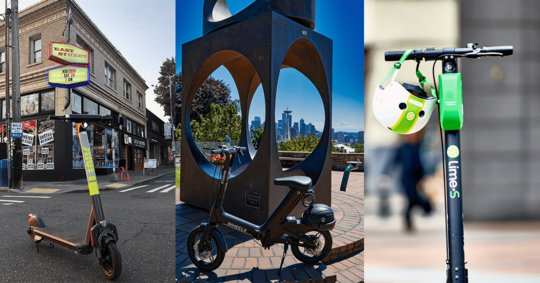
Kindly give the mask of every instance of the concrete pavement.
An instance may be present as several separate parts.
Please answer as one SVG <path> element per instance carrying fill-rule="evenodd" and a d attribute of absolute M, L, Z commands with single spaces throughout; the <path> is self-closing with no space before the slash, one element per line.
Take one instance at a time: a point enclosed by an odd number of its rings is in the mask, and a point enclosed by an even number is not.
<path fill-rule="evenodd" d="M 384 219 L 377 215 L 379 201 L 377 196 L 373 194 L 366 196 L 366 236 L 369 240 L 365 254 L 366 261 L 365 268 L 365 281 L 375 283 L 390 282 L 394 283 L 403 282 L 445 282 L 446 261 L 446 253 L 444 207 L 442 197 L 438 198 L 434 213 L 430 216 L 424 216 L 419 209 L 415 210 L 413 221 L 416 231 L 412 233 L 405 233 L 403 218 L 400 213 L 404 210 L 405 197 L 401 194 L 394 193 L 390 198 L 392 215 Z M 465 222 L 465 255 L 470 282 L 518 282 L 522 283 L 535 282 L 540 282 L 540 222 Z M 464 210 L 465 221 L 467 219 L 466 206 Z"/>

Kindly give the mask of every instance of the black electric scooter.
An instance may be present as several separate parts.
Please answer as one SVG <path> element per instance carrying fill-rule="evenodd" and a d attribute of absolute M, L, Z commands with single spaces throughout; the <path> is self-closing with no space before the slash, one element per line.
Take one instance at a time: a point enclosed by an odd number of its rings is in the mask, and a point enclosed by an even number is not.
<path fill-rule="evenodd" d="M 332 237 L 329 231 L 333 229 L 336 223 L 333 211 L 329 206 L 322 204 L 313 204 L 315 197 L 315 193 L 311 188 L 311 178 L 304 176 L 297 176 L 278 178 L 274 180 L 274 185 L 287 186 L 291 189 L 266 222 L 259 226 L 225 212 L 222 206 L 231 171 L 236 154 L 243 155 L 244 147 L 233 147 L 229 145 L 224 148 L 212 150 L 212 154 L 222 154 L 226 156 L 224 167 L 221 171 L 221 179 L 216 199 L 210 210 L 209 223 L 203 223 L 192 231 L 188 237 L 187 248 L 190 259 L 200 270 L 211 271 L 219 267 L 223 261 L 228 248 L 224 238 L 217 228 L 218 224 L 226 226 L 251 236 L 255 240 L 259 240 L 263 248 L 268 249 L 273 245 L 279 243 L 284 244 L 284 250 L 278 275 L 280 274 L 285 256 L 290 244 L 293 255 L 299 260 L 305 263 L 312 264 L 319 262 L 330 253 L 332 246 Z M 295 207 L 300 200 L 307 208 L 300 219 L 288 215 Z"/>
<path fill-rule="evenodd" d="M 83 155 L 85 169 L 92 203 L 92 207 L 85 237 L 75 234 L 69 233 L 45 226 L 44 221 L 38 216 L 34 214 L 29 214 L 29 225 L 27 232 L 39 251 L 39 244 L 43 239 L 51 244 L 82 255 L 87 255 L 95 251 L 97 259 L 103 273 L 107 279 L 113 280 L 119 277 L 122 271 L 122 265 L 120 253 L 117 248 L 116 244 L 118 240 L 118 233 L 115 225 L 106 221 L 102 207 L 90 146 L 86 130 L 90 122 L 107 123 L 112 122 L 113 127 L 116 125 L 118 117 L 105 117 L 98 115 L 73 114 L 62 116 L 48 116 L 52 120 L 62 120 L 68 122 L 75 122 L 78 135 Z"/>

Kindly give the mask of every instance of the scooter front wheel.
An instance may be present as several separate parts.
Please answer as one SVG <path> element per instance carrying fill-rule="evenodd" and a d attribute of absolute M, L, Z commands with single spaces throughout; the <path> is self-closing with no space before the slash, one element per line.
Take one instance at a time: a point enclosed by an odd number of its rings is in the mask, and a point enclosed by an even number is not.
<path fill-rule="evenodd" d="M 314 231 L 308 232 L 305 236 L 309 242 L 315 245 L 315 248 L 310 248 L 293 245 L 291 245 L 291 250 L 294 256 L 299 260 L 307 264 L 314 264 L 320 261 L 326 257 L 330 253 L 332 246 L 332 237 L 329 231 Z"/>
<path fill-rule="evenodd" d="M 118 278 L 121 274 L 122 270 L 122 263 L 120 253 L 116 246 L 115 242 L 108 242 L 106 246 L 102 251 L 102 257 L 104 261 L 102 265 L 100 265 L 102 271 L 106 278 L 110 280 L 114 280 Z"/>
<path fill-rule="evenodd" d="M 190 259 L 196 267 L 200 269 L 200 270 L 208 272 L 217 269 L 221 265 L 224 259 L 225 255 L 224 249 L 220 241 L 213 233 L 209 233 L 209 238 L 206 243 L 201 243 L 201 238 L 203 233 L 203 229 L 199 226 L 194 229 L 190 234 L 187 241 L 187 248 Z M 199 245 L 204 245 L 203 251 L 199 251 Z"/>

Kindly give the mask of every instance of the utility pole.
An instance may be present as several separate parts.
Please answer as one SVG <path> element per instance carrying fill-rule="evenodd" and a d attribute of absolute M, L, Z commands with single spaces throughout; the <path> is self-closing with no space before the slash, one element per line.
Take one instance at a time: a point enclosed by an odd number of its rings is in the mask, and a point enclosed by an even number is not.
<path fill-rule="evenodd" d="M 9 52 L 10 48 L 9 43 L 9 27 L 10 9 L 7 8 L 7 0 L 5 0 L 5 10 L 6 36 L 5 50 L 6 54 L 5 59 L 5 64 L 6 68 L 5 75 L 5 84 L 6 88 L 5 93 L 6 93 L 5 97 L 6 109 L 6 117 L 7 121 L 6 125 L 7 143 L 7 163 L 8 169 L 7 167 L 8 177 L 8 187 L 11 188 L 12 186 L 12 182 L 11 178 L 12 174 L 11 165 L 11 128 L 10 109 L 11 105 L 10 101 L 9 82 L 10 79 L 9 74 L 10 67 L 9 66 Z"/>
<path fill-rule="evenodd" d="M 67 32 L 65 36 L 65 41 L 68 43 L 70 43 L 70 27 L 73 21 L 72 13 L 71 11 L 71 7 L 70 7 L 66 21 L 66 25 L 65 30 L 67 29 Z M 66 96 L 65 98 L 66 102 L 64 108 L 65 111 L 70 105 L 71 96 L 72 90 L 73 89 L 69 88 L 66 91 Z M 67 114 L 71 114 L 72 112 L 68 113 L 64 113 Z"/>
<path fill-rule="evenodd" d="M 20 88 L 20 68 L 19 45 L 19 36 L 18 13 L 18 0 L 11 0 L 12 10 L 11 9 L 12 21 L 12 35 L 13 65 L 12 83 L 13 105 L 13 122 L 21 122 Z M 22 189 L 23 182 L 22 169 L 22 138 L 15 138 L 14 165 L 14 189 Z"/>

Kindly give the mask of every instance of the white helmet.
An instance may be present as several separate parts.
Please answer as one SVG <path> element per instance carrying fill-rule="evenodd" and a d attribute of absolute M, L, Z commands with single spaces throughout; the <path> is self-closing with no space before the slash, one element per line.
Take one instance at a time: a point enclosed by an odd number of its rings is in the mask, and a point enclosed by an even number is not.
<path fill-rule="evenodd" d="M 423 128 L 427 123 L 437 102 L 436 92 L 434 88 L 418 69 L 416 73 L 420 82 L 420 86 L 416 86 L 404 83 L 402 84 L 395 81 L 401 65 L 413 50 L 407 50 L 384 79 L 381 84 L 376 87 L 372 106 L 375 117 L 382 125 L 399 134 L 411 134 L 416 132 Z M 430 85 L 431 93 L 431 97 L 426 93 L 423 86 L 426 81 Z M 381 85 L 393 74 L 390 84 L 385 89 Z"/>

